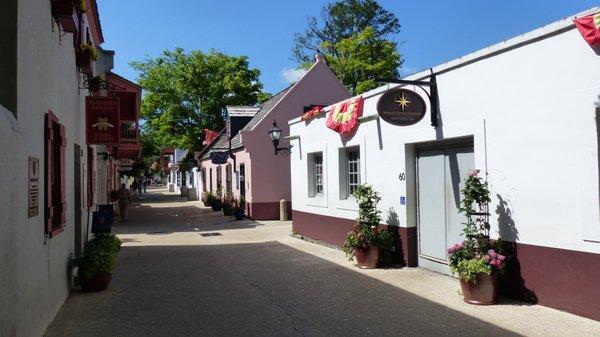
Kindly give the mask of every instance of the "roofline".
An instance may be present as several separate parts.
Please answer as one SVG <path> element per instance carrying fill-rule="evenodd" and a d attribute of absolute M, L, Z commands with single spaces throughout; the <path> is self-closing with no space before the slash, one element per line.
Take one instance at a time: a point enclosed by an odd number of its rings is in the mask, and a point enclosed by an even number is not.
<path fill-rule="evenodd" d="M 299 80 L 290 87 L 287 87 L 279 92 L 280 93 L 285 90 L 289 89 L 279 100 L 279 101 L 275 103 L 267 113 L 255 124 L 253 128 L 248 131 L 254 131 L 255 128 L 262 123 L 265 118 L 269 115 L 271 111 L 280 105 L 282 101 L 284 101 L 293 91 L 300 83 L 304 81 L 307 76 L 317 65 L 321 63 L 326 63 L 322 60 L 320 61 L 316 61 Z"/>
<path fill-rule="evenodd" d="M 521 35 L 490 46 L 427 69 L 403 77 L 403 79 L 414 80 L 421 80 L 429 78 L 433 75 L 439 75 L 474 63 L 512 50 L 527 45 L 567 32 L 575 28 L 573 20 L 577 18 L 600 12 L 600 7 L 594 7 L 571 16 L 562 19 L 528 32 Z M 386 84 L 361 94 L 365 99 L 375 96 L 393 88 L 405 86 L 401 84 Z M 288 125 L 296 124 L 301 121 L 301 116 L 288 121 Z M 328 106 L 324 107 L 324 111 L 328 112 L 332 106 L 340 102 L 336 102 Z"/>
<path fill-rule="evenodd" d="M 110 71 L 106 73 L 109 77 L 111 75 L 115 77 L 116 77 L 117 80 L 124 82 L 129 85 L 134 87 L 141 91 L 142 89 L 143 88 L 139 85 L 127 79 L 122 76 L 115 73 L 111 71 Z"/>

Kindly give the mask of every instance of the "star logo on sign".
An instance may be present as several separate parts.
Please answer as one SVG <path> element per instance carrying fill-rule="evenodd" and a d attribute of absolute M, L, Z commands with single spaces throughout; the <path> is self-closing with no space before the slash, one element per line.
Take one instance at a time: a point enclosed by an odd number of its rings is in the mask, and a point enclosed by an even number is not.
<path fill-rule="evenodd" d="M 403 92 L 399 97 L 398 95 L 394 101 L 394 102 L 398 104 L 399 108 L 400 106 L 402 110 L 405 110 L 411 102 L 405 95 Z"/>

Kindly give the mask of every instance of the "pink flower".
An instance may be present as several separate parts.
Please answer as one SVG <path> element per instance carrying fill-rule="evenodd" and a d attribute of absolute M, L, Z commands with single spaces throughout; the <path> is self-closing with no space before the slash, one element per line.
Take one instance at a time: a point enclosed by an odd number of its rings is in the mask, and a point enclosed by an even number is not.
<path fill-rule="evenodd" d="M 489 255 L 485 255 L 484 258 L 486 261 L 487 262 L 489 263 L 491 259 L 491 257 Z"/>
<path fill-rule="evenodd" d="M 498 260 L 503 261 L 505 260 L 505 256 L 498 254 L 497 257 Z"/>
<path fill-rule="evenodd" d="M 471 177 L 476 177 L 478 175 L 479 171 L 480 170 L 471 170 L 468 172 L 468 176 Z"/>
<path fill-rule="evenodd" d="M 490 249 L 489 251 L 488 249 L 488 254 L 493 258 L 495 258 L 499 255 L 492 249 Z"/>
<path fill-rule="evenodd" d="M 488 263 L 490 263 L 490 265 L 495 266 L 497 266 L 497 260 L 492 260 Z"/>

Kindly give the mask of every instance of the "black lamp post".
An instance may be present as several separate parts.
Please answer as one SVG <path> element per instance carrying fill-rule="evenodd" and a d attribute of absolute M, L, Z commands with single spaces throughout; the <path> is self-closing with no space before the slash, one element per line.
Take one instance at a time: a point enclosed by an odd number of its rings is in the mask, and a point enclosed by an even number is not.
<path fill-rule="evenodd" d="M 269 129 L 268 134 L 273 144 L 275 152 L 275 156 L 276 155 L 280 152 L 284 154 L 289 154 L 291 149 L 291 146 L 289 146 L 281 148 L 278 147 L 280 140 L 282 132 L 282 131 L 278 126 L 275 120 L 274 119 L 272 127 Z"/>

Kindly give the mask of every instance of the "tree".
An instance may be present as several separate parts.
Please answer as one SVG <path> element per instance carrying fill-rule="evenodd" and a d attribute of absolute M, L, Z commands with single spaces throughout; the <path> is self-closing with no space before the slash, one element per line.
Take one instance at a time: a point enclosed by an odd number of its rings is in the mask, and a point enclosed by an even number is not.
<path fill-rule="evenodd" d="M 166 50 L 158 57 L 130 63 L 140 73 L 138 83 L 145 90 L 141 108 L 141 116 L 144 121 L 144 127 L 162 147 L 169 146 L 192 150 L 201 148 L 202 133 L 204 128 L 219 130 L 224 126 L 223 111 L 226 105 L 256 105 L 263 85 L 259 82 L 260 70 L 249 68 L 247 56 L 231 56 L 212 50 L 207 53 L 196 51 L 186 54 L 183 49 L 179 48 L 172 51 Z"/>
<path fill-rule="evenodd" d="M 400 26 L 397 16 L 383 8 L 374 0 L 340 0 L 322 7 L 321 16 L 322 25 L 316 17 L 308 17 L 308 27 L 303 34 L 296 33 L 294 39 L 295 45 L 292 50 L 294 60 L 300 64 L 311 63 L 316 53 L 321 52 L 321 48 L 324 43 L 328 43 L 334 45 L 340 41 L 351 37 L 362 32 L 370 26 L 373 30 L 374 39 L 388 39 L 400 32 Z M 332 50 L 332 54 L 337 57 L 337 50 Z"/>
<path fill-rule="evenodd" d="M 393 42 L 376 38 L 374 30 L 369 26 L 364 31 L 335 43 L 331 43 L 327 42 L 323 44 L 324 54 L 326 60 L 342 82 L 353 95 L 359 94 L 377 87 L 376 78 L 396 78 L 398 75 L 398 68 L 402 65 L 401 56 L 397 51 L 396 46 Z"/>

